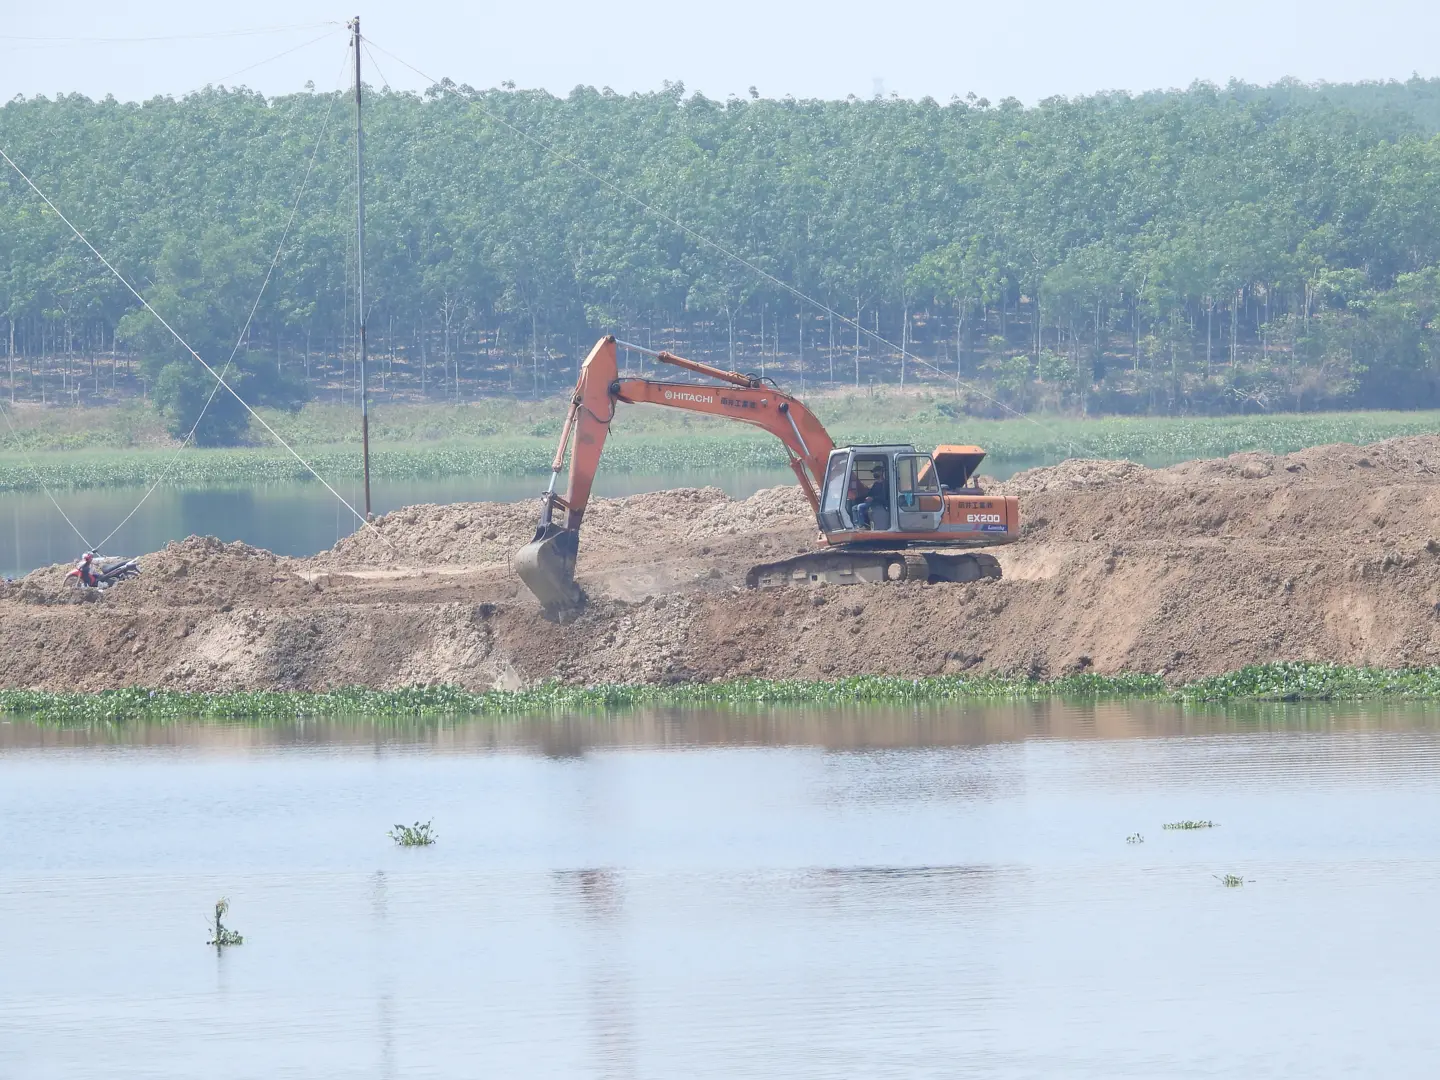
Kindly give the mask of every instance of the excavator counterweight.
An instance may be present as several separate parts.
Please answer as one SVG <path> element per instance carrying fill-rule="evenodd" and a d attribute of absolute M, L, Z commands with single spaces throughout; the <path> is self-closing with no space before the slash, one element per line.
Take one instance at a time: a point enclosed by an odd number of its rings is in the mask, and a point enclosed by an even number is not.
<path fill-rule="evenodd" d="M 1018 503 L 1014 497 L 989 496 L 973 480 L 984 451 L 974 446 L 941 446 L 932 456 L 902 444 L 836 447 L 823 425 L 803 403 L 760 376 L 729 371 L 669 354 L 624 345 L 664 363 L 715 380 L 703 383 L 620 377 L 614 337 L 600 339 L 583 362 L 554 459 L 535 537 L 515 555 L 514 568 L 549 616 L 558 618 L 583 606 L 587 598 L 575 579 L 580 529 L 609 427 L 620 403 L 647 403 L 721 416 L 768 430 L 785 446 L 791 467 L 816 516 L 822 550 L 750 569 L 746 580 L 749 587 L 898 581 L 959 582 L 1000 577 L 999 563 L 989 554 L 909 551 L 916 547 L 981 547 L 1011 542 L 1019 537 Z M 555 490 L 568 454 L 571 467 L 564 496 Z"/>

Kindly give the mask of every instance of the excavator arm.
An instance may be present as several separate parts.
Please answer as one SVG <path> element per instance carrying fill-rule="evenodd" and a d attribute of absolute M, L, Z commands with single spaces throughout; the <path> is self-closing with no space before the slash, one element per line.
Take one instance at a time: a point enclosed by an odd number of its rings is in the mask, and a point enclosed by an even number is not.
<path fill-rule="evenodd" d="M 804 404 L 756 376 L 726 370 L 661 352 L 625 345 L 667 364 L 714 379 L 722 385 L 671 382 L 619 376 L 616 338 L 609 336 L 598 341 L 582 365 L 552 466 L 552 474 L 533 541 L 515 555 L 517 573 L 550 613 L 558 613 L 583 606 L 585 596 L 573 579 L 579 533 L 609 429 L 620 403 L 659 405 L 728 418 L 767 430 L 782 441 L 801 487 L 817 512 L 825 467 L 834 445 L 823 425 Z M 568 454 L 571 467 L 564 496 L 555 491 Z"/>

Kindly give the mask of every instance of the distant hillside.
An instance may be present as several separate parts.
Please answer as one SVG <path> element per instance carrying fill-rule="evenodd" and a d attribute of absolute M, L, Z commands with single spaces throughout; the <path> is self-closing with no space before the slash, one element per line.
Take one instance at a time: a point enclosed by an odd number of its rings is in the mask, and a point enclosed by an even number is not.
<path fill-rule="evenodd" d="M 1232 81 L 1225 92 L 1241 100 L 1269 100 L 1286 106 L 1307 105 L 1333 106 L 1350 110 L 1397 133 L 1411 132 L 1429 135 L 1440 133 L 1440 79 L 1423 79 L 1415 76 L 1405 81 L 1366 82 L 1343 84 L 1320 83 L 1308 84 L 1290 79 L 1266 88 Z"/>
<path fill-rule="evenodd" d="M 999 407 L 1163 413 L 1440 404 L 1435 317 L 1440 293 L 1440 79 L 1401 83 L 1246 86 L 1019 102 L 708 100 L 677 86 L 638 96 L 580 87 L 565 97 L 503 89 L 475 92 L 473 105 L 439 87 L 424 95 L 374 92 L 367 117 L 370 339 L 388 393 L 455 398 L 493 391 L 549 392 L 561 387 L 602 328 L 798 382 L 960 382 L 966 408 L 995 413 Z M 258 390 L 278 400 L 350 387 L 355 325 L 352 126 L 349 100 L 311 92 L 270 99 L 242 90 L 209 90 L 180 100 L 17 99 L 0 107 L 0 143 L 147 292 L 203 353 L 224 362 L 243 324 L 318 140 L 314 171 L 277 272 L 235 361 Z M 21 398 L 79 401 L 128 391 L 160 393 L 181 426 L 209 385 L 186 383 L 194 367 L 11 173 L 0 187 L 0 389 Z M 722 253 L 732 251 L 843 316 L 829 315 Z M 854 320 L 906 347 L 912 360 L 854 330 Z M 584 166 L 584 172 L 516 133 L 518 128 Z"/>

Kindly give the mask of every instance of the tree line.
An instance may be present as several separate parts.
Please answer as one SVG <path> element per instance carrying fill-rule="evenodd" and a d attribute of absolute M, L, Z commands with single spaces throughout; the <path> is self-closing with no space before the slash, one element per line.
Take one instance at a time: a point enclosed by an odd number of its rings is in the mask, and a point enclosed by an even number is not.
<path fill-rule="evenodd" d="M 1019 101 L 708 99 L 674 83 L 647 95 L 580 87 L 569 94 L 440 85 L 423 94 L 371 91 L 366 104 L 367 322 L 376 393 L 461 400 L 486 392 L 551 393 L 569 384 L 579 359 L 602 330 L 811 388 L 836 383 L 931 385 L 954 390 L 963 408 L 1167 413 L 1440 405 L 1434 314 L 1440 309 L 1440 83 L 1194 87 L 1181 91 Z M 291 405 L 308 395 L 353 393 L 356 328 L 353 101 L 313 90 L 274 98 L 223 88 L 136 104 L 74 97 L 16 99 L 0 107 L 0 145 L 215 368 L 227 362 L 258 400 Z M 183 432 L 208 394 L 208 378 L 12 172 L 0 184 L 0 371 L 11 399 L 83 403 L 133 391 L 154 397 Z M 273 278 L 235 348 L 303 180 L 307 185 Z M 218 399 L 202 441 L 233 440 L 245 418 Z"/>

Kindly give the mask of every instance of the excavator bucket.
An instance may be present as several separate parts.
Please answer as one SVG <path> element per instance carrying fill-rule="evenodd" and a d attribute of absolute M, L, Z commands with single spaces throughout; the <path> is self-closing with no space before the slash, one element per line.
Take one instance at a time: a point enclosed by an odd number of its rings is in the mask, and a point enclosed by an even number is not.
<path fill-rule="evenodd" d="M 583 608 L 587 597 L 574 579 L 579 531 L 565 529 L 550 523 L 537 531 L 535 538 L 514 556 L 514 566 L 522 581 L 538 599 L 548 615 L 556 616 Z"/>

